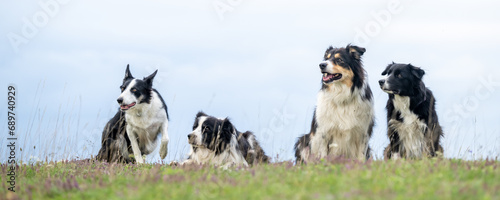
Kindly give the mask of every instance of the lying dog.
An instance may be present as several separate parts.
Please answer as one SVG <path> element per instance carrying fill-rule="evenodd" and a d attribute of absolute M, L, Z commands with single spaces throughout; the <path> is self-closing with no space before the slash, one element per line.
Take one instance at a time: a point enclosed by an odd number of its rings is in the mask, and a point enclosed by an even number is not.
<path fill-rule="evenodd" d="M 192 132 L 188 136 L 188 141 L 191 147 L 188 159 L 182 164 L 188 164 L 192 163 L 201 164 L 211 164 L 227 168 L 233 165 L 248 166 L 248 164 L 252 165 L 258 163 L 269 163 L 269 157 L 265 155 L 265 154 L 259 143 L 257 141 L 254 134 L 248 131 L 243 133 L 239 132 L 228 119 L 221 119 L 210 116 L 200 111 L 196 116 Z"/>
<path fill-rule="evenodd" d="M 366 49 L 349 45 L 344 48 L 335 48 L 331 47 L 327 49 L 324 56 L 324 61 L 319 64 L 322 75 L 322 88 L 318 94 L 316 107 L 311 125 L 311 129 L 309 133 L 299 138 L 294 147 L 297 162 L 302 162 L 310 159 L 321 158 L 328 156 L 339 156 L 364 160 L 370 156 L 370 149 L 368 143 L 371 136 L 374 123 L 374 111 L 373 106 L 372 93 L 367 81 L 366 74 L 362 66 L 361 57 L 364 53 Z"/>
<path fill-rule="evenodd" d="M 103 132 L 102 147 L 97 157 L 100 160 L 105 160 L 109 162 L 120 161 L 130 162 L 129 153 L 133 153 L 137 163 L 144 163 L 143 155 L 150 154 L 156 147 L 157 139 L 160 133 L 162 134 L 161 140 L 160 157 L 163 159 L 167 156 L 169 139 L 168 134 L 168 114 L 167 107 L 161 96 L 156 90 L 152 88 L 154 78 L 157 71 L 143 79 L 135 79 L 130 72 L 129 66 L 127 66 L 125 75 L 122 86 L 120 87 L 122 92 L 117 101 L 120 105 L 120 110 L 110 121 Z"/>
<path fill-rule="evenodd" d="M 406 158 L 421 158 L 425 156 L 436 156 L 438 152 L 442 155 L 443 149 L 440 143 L 440 139 L 443 135 L 443 131 L 438 121 L 438 117 L 435 108 L 435 99 L 432 93 L 423 83 L 422 78 L 425 73 L 422 69 L 415 67 L 410 64 L 400 64 L 392 63 L 381 73 L 386 77 L 379 81 L 380 86 L 383 91 L 389 94 L 389 98 L 387 105 L 388 136 L 390 140 L 390 144 L 385 150 L 384 157 L 388 159 L 401 157 Z"/>

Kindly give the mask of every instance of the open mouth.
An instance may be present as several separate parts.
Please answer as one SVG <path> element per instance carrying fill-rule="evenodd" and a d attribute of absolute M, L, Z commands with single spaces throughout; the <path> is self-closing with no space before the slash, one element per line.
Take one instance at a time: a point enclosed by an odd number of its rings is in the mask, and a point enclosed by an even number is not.
<path fill-rule="evenodd" d="M 123 110 L 124 111 L 129 109 L 136 105 L 135 101 L 134 103 L 133 103 L 126 105 L 122 105 L 120 106 L 121 110 Z"/>
<path fill-rule="evenodd" d="M 330 74 L 328 73 L 324 73 L 323 76 L 323 82 L 325 83 L 329 83 L 342 78 L 342 74 L 338 73 Z"/>

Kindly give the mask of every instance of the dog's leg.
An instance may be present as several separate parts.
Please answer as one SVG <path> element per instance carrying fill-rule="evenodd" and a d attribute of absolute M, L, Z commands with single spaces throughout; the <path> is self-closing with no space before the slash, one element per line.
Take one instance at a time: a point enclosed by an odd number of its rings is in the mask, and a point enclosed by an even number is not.
<path fill-rule="evenodd" d="M 144 163 L 143 157 L 142 157 L 141 153 L 137 140 L 137 138 L 131 128 L 128 128 L 128 125 L 127 128 L 127 133 L 131 143 L 132 148 L 134 155 L 134 157 L 137 163 L 140 164 Z"/>
<path fill-rule="evenodd" d="M 325 158 L 328 154 L 329 145 L 328 145 L 326 141 L 327 140 L 325 137 L 318 135 L 313 136 L 315 137 L 311 137 L 311 143 L 310 141 L 311 151 L 311 156 L 313 156 L 313 158 L 317 158 L 321 159 Z"/>
<path fill-rule="evenodd" d="M 126 140 L 124 137 L 124 135 L 120 135 L 119 138 L 119 144 L 120 154 L 123 158 L 125 162 L 126 163 L 131 162 L 131 160 L 129 156 L 128 148 Z"/>
<path fill-rule="evenodd" d="M 385 159 L 392 159 L 394 155 L 395 156 L 398 157 L 400 156 L 399 151 L 400 153 L 400 142 L 399 133 L 391 127 L 388 127 L 388 138 L 389 136 L 390 143 L 387 147 L 384 154 L 385 154 Z"/>
<path fill-rule="evenodd" d="M 161 159 L 164 159 L 168 153 L 168 145 L 169 141 L 168 132 L 168 119 L 166 119 L 162 126 L 162 135 L 160 151 L 159 151 Z"/>
<path fill-rule="evenodd" d="M 190 158 L 188 158 L 188 159 L 182 162 L 181 165 L 191 165 L 197 162 L 194 161 L 196 160 L 194 160 Z"/>

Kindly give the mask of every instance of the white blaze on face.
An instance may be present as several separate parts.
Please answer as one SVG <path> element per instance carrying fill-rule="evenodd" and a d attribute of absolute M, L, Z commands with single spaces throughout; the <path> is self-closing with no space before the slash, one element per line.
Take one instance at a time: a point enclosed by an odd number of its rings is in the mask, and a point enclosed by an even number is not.
<path fill-rule="evenodd" d="M 198 118 L 198 126 L 193 131 L 191 134 L 193 134 L 195 137 L 195 144 L 198 145 L 202 145 L 202 126 L 204 122 L 207 118 L 206 116 L 203 116 Z"/>
<path fill-rule="evenodd" d="M 326 72 L 331 74 L 334 73 L 333 68 L 334 70 L 334 66 L 332 61 L 331 60 L 328 60 L 324 61 L 320 64 L 327 64 L 327 67 L 323 70 L 322 71 L 322 72 Z"/>
<path fill-rule="evenodd" d="M 129 84 L 124 90 L 119 97 L 123 99 L 123 105 L 128 105 L 133 103 L 137 103 L 138 99 L 135 96 L 131 91 L 132 87 L 134 87 L 136 84 L 136 78 L 129 83 Z"/>
<path fill-rule="evenodd" d="M 389 88 L 388 80 L 389 76 L 390 75 L 385 74 L 387 75 L 382 76 L 382 79 L 380 80 L 384 80 L 384 85 L 383 83 L 382 89 L 389 93 L 392 93 L 392 91 L 388 91 L 387 88 Z"/>

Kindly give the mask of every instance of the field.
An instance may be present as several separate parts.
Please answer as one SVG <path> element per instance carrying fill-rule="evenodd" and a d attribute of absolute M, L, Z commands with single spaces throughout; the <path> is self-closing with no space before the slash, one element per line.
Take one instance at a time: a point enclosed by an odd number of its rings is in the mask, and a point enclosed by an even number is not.
<path fill-rule="evenodd" d="M 244 168 L 233 168 L 229 170 L 223 170 L 213 166 L 173 166 L 158 164 L 132 165 L 114 164 L 84 161 L 72 161 L 53 163 L 23 164 L 17 167 L 17 193 L 6 192 L 7 165 L 1 164 L 1 178 L 0 199 L 172 199 L 500 199 L 500 162 L 491 160 L 473 161 L 439 159 L 383 161 L 371 161 L 363 162 L 340 159 L 322 160 L 315 164 L 295 165 L 291 162 L 283 162 Z"/>

